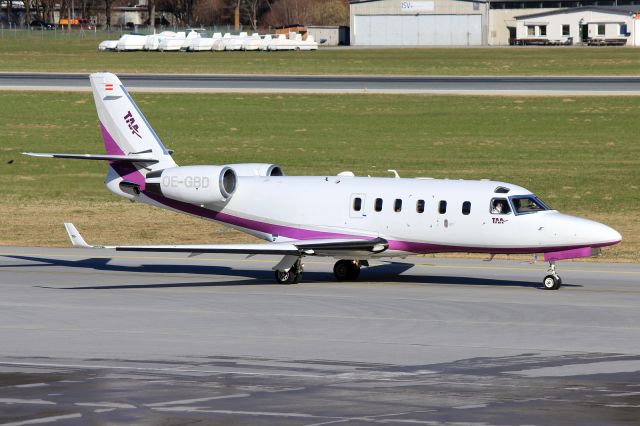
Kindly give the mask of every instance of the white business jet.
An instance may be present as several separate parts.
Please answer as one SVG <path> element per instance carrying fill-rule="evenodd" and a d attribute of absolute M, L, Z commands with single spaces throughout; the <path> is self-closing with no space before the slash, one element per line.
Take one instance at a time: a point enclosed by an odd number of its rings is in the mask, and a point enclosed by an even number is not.
<path fill-rule="evenodd" d="M 303 258 L 310 256 L 329 256 L 339 259 L 333 268 L 336 279 L 345 281 L 357 279 L 361 266 L 367 266 L 369 258 L 394 257 L 441 252 L 465 252 L 495 254 L 526 253 L 542 253 L 551 266 L 543 282 L 544 289 L 558 289 L 562 282 L 555 269 L 555 261 L 597 255 L 601 247 L 613 245 L 621 241 L 621 235 L 612 228 L 597 222 L 563 214 L 550 208 L 527 189 L 506 182 L 401 178 L 357 177 L 348 172 L 333 176 L 285 176 L 281 167 L 275 164 L 177 165 L 117 77 L 109 73 L 97 73 L 90 76 L 100 127 L 106 150 L 106 155 L 24 153 L 31 156 L 108 161 L 108 170 L 105 183 L 110 192 L 125 198 L 219 222 L 267 241 L 262 244 L 113 246 L 89 246 L 71 223 L 65 225 L 74 246 L 92 248 L 110 248 L 120 251 L 265 254 L 282 256 L 281 260 L 273 267 L 278 283 L 298 283 L 303 275 Z"/>

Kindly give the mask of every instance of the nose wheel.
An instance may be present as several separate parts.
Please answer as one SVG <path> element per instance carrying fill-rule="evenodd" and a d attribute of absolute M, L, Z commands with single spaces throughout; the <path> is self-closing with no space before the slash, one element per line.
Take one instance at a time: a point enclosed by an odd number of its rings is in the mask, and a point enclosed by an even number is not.
<path fill-rule="evenodd" d="M 299 283 L 302 277 L 304 266 L 300 259 L 288 270 L 276 270 L 275 275 L 276 281 L 280 284 L 295 284 Z"/>
<path fill-rule="evenodd" d="M 559 289 L 562 284 L 562 280 L 560 276 L 556 274 L 555 266 L 555 262 L 549 262 L 550 266 L 548 272 L 550 273 L 543 279 L 543 285 L 544 289 L 549 290 L 555 290 Z"/>

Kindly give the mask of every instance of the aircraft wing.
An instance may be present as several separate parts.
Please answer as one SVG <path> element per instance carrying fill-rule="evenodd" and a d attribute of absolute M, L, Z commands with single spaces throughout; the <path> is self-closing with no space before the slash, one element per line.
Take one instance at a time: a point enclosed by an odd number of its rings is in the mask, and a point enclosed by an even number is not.
<path fill-rule="evenodd" d="M 90 248 L 108 248 L 120 251 L 155 252 L 175 252 L 201 254 L 206 253 L 224 253 L 276 255 L 290 256 L 317 255 L 358 254 L 363 255 L 384 252 L 388 247 L 388 242 L 382 238 L 366 239 L 331 239 L 297 240 L 279 243 L 248 244 L 190 245 L 155 245 L 133 246 L 94 246 L 87 243 L 72 223 L 65 223 L 65 227 L 73 245 L 77 247 Z"/>

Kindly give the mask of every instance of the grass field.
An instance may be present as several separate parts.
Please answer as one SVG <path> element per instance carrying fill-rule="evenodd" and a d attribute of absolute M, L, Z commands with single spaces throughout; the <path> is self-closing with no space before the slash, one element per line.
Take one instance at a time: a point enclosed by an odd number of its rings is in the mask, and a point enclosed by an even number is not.
<path fill-rule="evenodd" d="M 61 32 L 23 31 L 4 31 L 0 32 L 0 71 L 26 71 L 91 72 L 106 70 L 113 72 L 159 73 L 328 74 L 458 75 L 640 75 L 640 49 L 626 48 L 564 47 L 542 48 L 533 47 L 483 48 L 379 49 L 356 49 L 352 48 L 324 49 L 314 52 L 201 52 L 197 53 L 177 52 L 97 52 L 97 45 L 102 39 L 119 39 L 120 33 L 89 32 L 69 36 Z"/>
<path fill-rule="evenodd" d="M 222 164 L 232 162 L 278 162 L 288 174 L 334 174 L 349 169 L 357 174 L 386 176 L 388 168 L 396 168 L 403 177 L 424 176 L 473 179 L 488 178 L 508 181 L 529 188 L 555 208 L 608 223 L 624 233 L 624 243 L 607 251 L 607 259 L 640 260 L 640 145 L 637 141 L 637 118 L 640 114 L 640 98 L 563 98 L 351 95 L 251 95 L 133 94 L 166 146 L 176 150 L 174 156 L 178 164 Z M 0 244 L 67 245 L 61 222 L 72 219 L 91 240 L 104 243 L 122 243 L 239 241 L 248 239 L 235 233 L 223 234 L 220 226 L 120 200 L 110 194 L 102 184 L 106 167 L 93 162 L 37 159 L 19 155 L 21 151 L 103 153 L 91 93 L 22 93 L 0 92 L 0 184 L 4 190 L 0 209 L 3 227 Z"/>

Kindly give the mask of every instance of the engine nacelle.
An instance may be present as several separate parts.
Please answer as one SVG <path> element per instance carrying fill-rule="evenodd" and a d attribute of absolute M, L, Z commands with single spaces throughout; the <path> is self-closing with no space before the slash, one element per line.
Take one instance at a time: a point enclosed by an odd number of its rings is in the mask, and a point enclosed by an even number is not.
<path fill-rule="evenodd" d="M 153 171 L 146 175 L 145 192 L 188 203 L 200 205 L 226 201 L 233 195 L 237 184 L 237 174 L 233 169 L 227 166 L 182 166 Z"/>
<path fill-rule="evenodd" d="M 241 163 L 237 164 L 229 164 L 225 166 L 230 167 L 235 171 L 238 176 L 284 176 L 284 172 L 280 166 L 276 164 L 256 163 Z"/>

